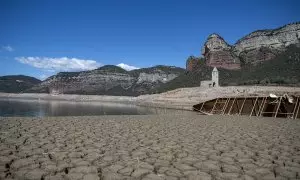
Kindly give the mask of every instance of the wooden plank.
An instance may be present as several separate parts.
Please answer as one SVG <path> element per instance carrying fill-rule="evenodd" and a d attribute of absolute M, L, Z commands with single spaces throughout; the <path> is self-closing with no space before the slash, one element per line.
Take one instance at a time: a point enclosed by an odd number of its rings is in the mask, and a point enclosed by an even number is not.
<path fill-rule="evenodd" d="M 240 116 L 243 109 L 244 105 L 246 101 L 246 98 L 245 98 L 242 104 L 241 108 L 239 112 L 239 114 Z"/>
<path fill-rule="evenodd" d="M 228 101 L 223 113 L 224 115 L 226 111 L 230 102 L 231 98 L 228 98 Z"/>
<path fill-rule="evenodd" d="M 258 96 L 256 103 L 254 107 L 254 111 L 256 117 L 257 116 L 259 107 L 259 98 Z"/>
<path fill-rule="evenodd" d="M 258 112 L 256 116 L 259 116 L 260 115 L 260 111 L 262 107 L 263 103 L 265 99 L 265 97 L 263 97 L 262 101 L 259 106 Z"/>
<path fill-rule="evenodd" d="M 235 102 L 237 108 L 237 112 L 239 115 L 239 110 L 238 101 Z"/>
<path fill-rule="evenodd" d="M 259 98 L 258 96 L 257 103 L 255 106 L 254 113 L 255 111 L 256 116 L 257 116 L 259 108 Z"/>
<path fill-rule="evenodd" d="M 204 107 L 205 102 L 203 102 L 201 107 L 199 111 L 202 111 L 203 105 Z"/>
<path fill-rule="evenodd" d="M 218 102 L 218 104 L 226 104 L 226 100 L 225 102 Z"/>
<path fill-rule="evenodd" d="M 274 114 L 274 112 L 263 112 L 263 114 Z"/>
<path fill-rule="evenodd" d="M 277 107 L 276 110 L 275 115 L 275 119 L 277 117 L 278 111 L 279 110 L 282 98 L 282 95 L 279 99 L 279 102 Z"/>
<path fill-rule="evenodd" d="M 294 119 L 296 119 L 298 116 L 299 111 L 300 107 L 300 103 L 298 103 L 298 108 Z"/>
<path fill-rule="evenodd" d="M 199 112 L 204 114 L 207 115 L 213 115 L 213 114 L 202 111 L 199 111 Z"/>
<path fill-rule="evenodd" d="M 225 102 L 224 103 L 225 98 L 218 98 L 218 100 L 215 105 L 214 110 L 213 109 L 214 114 L 222 114 L 222 112 Z"/>
<path fill-rule="evenodd" d="M 294 113 L 278 113 L 281 114 L 288 114 L 292 115 Z"/>
<path fill-rule="evenodd" d="M 220 111 L 219 109 L 220 113 L 221 114 L 222 114 L 225 104 L 226 106 L 227 99 L 226 97 L 225 103 L 223 100 L 225 99 L 222 99 L 222 102 L 218 103 L 223 105 L 220 105 Z"/>
<path fill-rule="evenodd" d="M 227 99 L 222 111 L 222 114 L 223 116 L 227 108 L 228 104 L 230 100 L 230 98 L 227 98 Z"/>
<path fill-rule="evenodd" d="M 230 98 L 230 100 L 229 100 L 227 108 L 225 110 L 224 115 L 226 113 L 227 115 L 233 102 L 233 99 L 235 98 Z"/>
<path fill-rule="evenodd" d="M 256 108 L 257 107 L 257 110 L 255 107 L 255 109 L 257 112 L 256 111 L 256 116 L 259 116 L 261 106 L 262 102 L 264 99 L 263 97 L 261 102 L 259 97 L 258 99 L 257 104 Z"/>
<path fill-rule="evenodd" d="M 235 101 L 236 100 L 236 96 L 233 100 L 232 104 L 229 110 L 228 115 L 230 115 L 232 109 Z"/>
<path fill-rule="evenodd" d="M 214 104 L 213 108 L 212 108 L 210 113 L 213 113 L 215 106 L 217 103 L 219 98 L 217 98 Z"/>
<path fill-rule="evenodd" d="M 255 109 L 258 98 L 257 96 L 256 99 L 253 105 L 253 107 L 251 111 L 250 116 L 252 116 L 254 109 Z M 256 115 L 256 110 L 255 113 Z M 252 102 L 253 104 L 253 101 Z"/>
<path fill-rule="evenodd" d="M 249 116 L 251 116 L 252 112 L 254 106 L 253 99 L 251 99 L 252 108 Z"/>
<path fill-rule="evenodd" d="M 265 103 L 267 99 L 267 97 L 264 97 L 264 98 L 261 105 L 262 105 L 259 112 L 259 116 L 262 116 L 262 112 L 264 109 Z"/>
<path fill-rule="evenodd" d="M 206 115 L 212 115 L 212 114 L 202 111 L 198 109 L 194 108 L 195 111 L 196 109 L 196 111 Z M 156 111 L 157 111 L 157 110 L 156 109 Z"/>
<path fill-rule="evenodd" d="M 299 99 L 298 95 L 297 98 L 297 99 L 293 109 L 292 118 L 295 119 L 295 114 L 297 107 Z M 299 105 L 300 105 L 300 104 L 299 103 Z"/>

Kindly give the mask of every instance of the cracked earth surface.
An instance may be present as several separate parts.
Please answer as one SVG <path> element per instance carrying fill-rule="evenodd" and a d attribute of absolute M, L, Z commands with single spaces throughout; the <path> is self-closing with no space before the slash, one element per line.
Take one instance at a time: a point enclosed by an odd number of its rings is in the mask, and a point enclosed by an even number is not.
<path fill-rule="evenodd" d="M 231 116 L 205 116 L 190 114 L 188 115 L 153 115 L 78 117 L 13 118 L 0 118 L 0 179 L 26 179 L 49 180 L 61 179 L 108 180 L 137 179 L 150 180 L 203 180 L 236 179 L 252 180 L 259 179 L 300 179 L 300 120 L 265 118 L 255 118 Z"/>

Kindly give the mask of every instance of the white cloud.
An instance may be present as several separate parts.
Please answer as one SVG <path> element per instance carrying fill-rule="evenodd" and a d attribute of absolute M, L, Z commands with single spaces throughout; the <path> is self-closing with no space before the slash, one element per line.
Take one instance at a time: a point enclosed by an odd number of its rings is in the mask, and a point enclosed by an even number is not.
<path fill-rule="evenodd" d="M 117 66 L 122 68 L 128 71 L 129 71 L 136 69 L 140 69 L 138 67 L 132 66 L 122 63 L 118 64 Z"/>
<path fill-rule="evenodd" d="M 2 50 L 10 52 L 14 51 L 14 50 L 11 46 L 7 45 L 8 46 L 2 46 Z"/>
<path fill-rule="evenodd" d="M 90 70 L 98 68 L 98 67 L 102 65 L 94 60 L 88 60 L 73 58 L 63 57 L 59 58 L 41 57 L 16 57 L 15 59 L 24 64 L 27 64 L 36 68 L 43 69 L 51 72 L 52 71 L 77 71 Z"/>

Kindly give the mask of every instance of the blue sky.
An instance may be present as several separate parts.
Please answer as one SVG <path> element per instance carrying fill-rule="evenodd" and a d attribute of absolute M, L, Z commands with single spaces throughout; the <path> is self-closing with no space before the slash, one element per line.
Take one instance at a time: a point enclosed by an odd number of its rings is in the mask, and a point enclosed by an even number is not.
<path fill-rule="evenodd" d="M 245 35 L 255 30 L 276 28 L 288 23 L 300 21 L 300 0 L 283 0 L 279 1 L 273 0 L 244 0 L 228 1 L 220 0 L 202 1 L 198 0 L 192 1 L 184 0 L 135 0 L 117 1 L 113 0 L 105 1 L 101 0 L 95 1 L 75 1 L 53 0 L 49 1 L 37 0 L 0 0 L 0 75 L 22 74 L 40 78 L 44 78 L 59 71 L 72 71 L 88 69 L 92 69 L 102 65 L 111 64 L 116 65 L 122 63 L 137 67 L 147 67 L 161 64 L 185 67 L 187 57 L 191 55 L 200 56 L 201 48 L 209 34 L 218 33 L 228 42 L 232 44 Z"/>

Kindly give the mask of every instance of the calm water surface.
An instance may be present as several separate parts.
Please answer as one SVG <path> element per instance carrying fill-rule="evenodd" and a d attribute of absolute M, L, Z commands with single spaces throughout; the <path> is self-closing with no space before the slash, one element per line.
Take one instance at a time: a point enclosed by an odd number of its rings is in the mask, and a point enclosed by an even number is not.
<path fill-rule="evenodd" d="M 0 98 L 0 116 L 72 116 L 95 115 L 135 115 L 156 114 L 169 113 L 180 112 L 177 110 L 164 109 L 158 108 L 154 108 L 142 107 L 133 105 L 112 103 L 96 102 L 73 102 L 67 101 L 45 100 L 36 100 L 14 99 Z"/>

